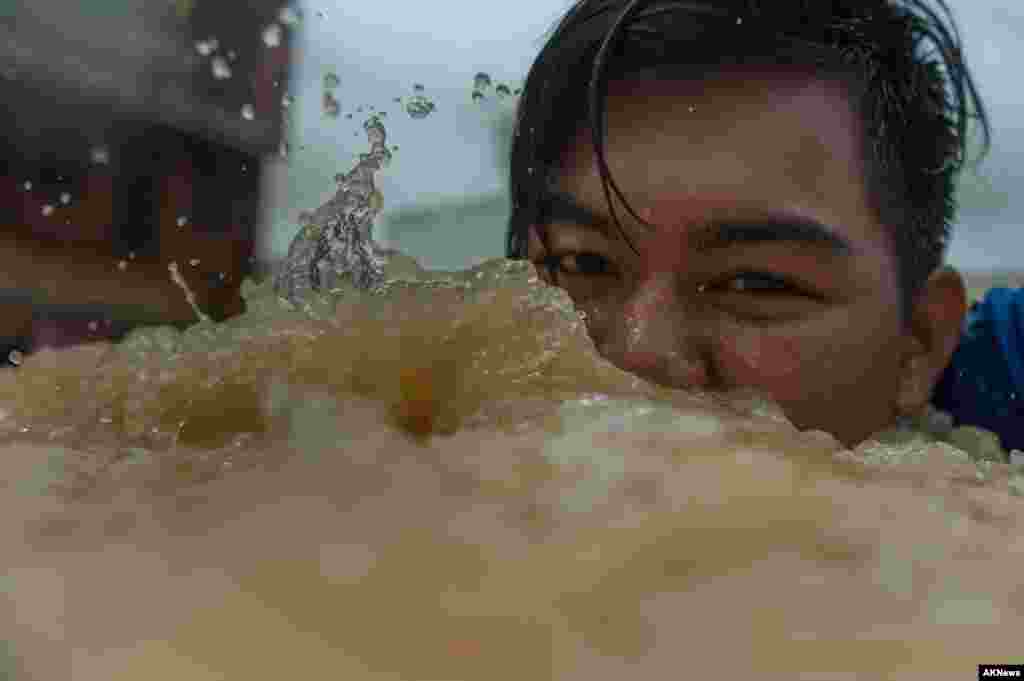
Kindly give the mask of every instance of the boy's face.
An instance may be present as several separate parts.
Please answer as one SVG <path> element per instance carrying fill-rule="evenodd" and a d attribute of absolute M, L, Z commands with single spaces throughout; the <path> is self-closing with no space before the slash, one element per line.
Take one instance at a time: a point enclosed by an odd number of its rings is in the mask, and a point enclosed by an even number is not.
<path fill-rule="evenodd" d="M 579 131 L 552 180 L 553 190 L 587 211 L 554 208 L 548 223 L 549 252 L 545 252 L 535 229 L 530 234 L 530 260 L 564 254 L 553 283 L 564 287 L 587 317 L 590 333 L 601 353 L 622 368 L 670 387 L 710 390 L 755 386 L 780 403 L 796 427 L 828 431 L 850 446 L 891 424 L 900 413 L 922 409 L 956 345 L 966 304 L 960 276 L 947 270 L 932 278 L 907 331 L 901 324 L 896 260 L 885 231 L 869 208 L 861 158 L 860 125 L 841 88 L 798 72 L 732 71 L 702 82 L 637 80 L 610 83 L 607 110 L 606 158 L 613 177 L 634 210 L 656 229 L 646 230 L 615 197 L 616 213 L 641 255 L 633 254 L 610 220 L 588 128 Z"/>

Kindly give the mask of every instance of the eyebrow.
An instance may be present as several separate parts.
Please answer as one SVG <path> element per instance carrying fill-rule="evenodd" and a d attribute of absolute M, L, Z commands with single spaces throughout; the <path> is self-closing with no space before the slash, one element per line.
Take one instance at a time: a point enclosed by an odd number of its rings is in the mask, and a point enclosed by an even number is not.
<path fill-rule="evenodd" d="M 781 213 L 748 220 L 712 220 L 703 224 L 696 235 L 694 249 L 703 254 L 741 244 L 780 242 L 813 246 L 836 256 L 850 256 L 856 251 L 851 242 L 823 223 L 806 217 L 787 213 Z M 542 199 L 543 221 L 547 224 L 560 221 L 569 223 L 594 230 L 609 238 L 614 238 L 612 231 L 613 221 L 581 204 L 571 194 L 549 190 Z"/>

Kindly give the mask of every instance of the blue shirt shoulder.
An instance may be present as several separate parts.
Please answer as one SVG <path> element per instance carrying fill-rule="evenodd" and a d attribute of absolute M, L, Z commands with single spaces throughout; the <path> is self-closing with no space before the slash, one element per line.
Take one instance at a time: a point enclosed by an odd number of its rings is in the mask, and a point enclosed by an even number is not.
<path fill-rule="evenodd" d="M 933 406 L 952 414 L 955 425 L 971 425 L 985 428 L 998 434 L 1005 450 L 1024 450 L 1024 289 L 995 288 L 988 291 L 983 299 L 972 305 L 965 321 L 964 333 L 949 365 L 940 378 L 933 395 Z"/>

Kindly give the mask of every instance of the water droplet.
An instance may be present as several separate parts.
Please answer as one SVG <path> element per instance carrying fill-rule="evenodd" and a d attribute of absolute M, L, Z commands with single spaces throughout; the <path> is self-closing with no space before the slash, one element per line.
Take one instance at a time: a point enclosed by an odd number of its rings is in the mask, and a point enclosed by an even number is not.
<path fill-rule="evenodd" d="M 54 206 L 49 204 L 45 204 L 42 208 L 41 212 L 43 216 L 50 216 L 54 210 Z"/>
<path fill-rule="evenodd" d="M 324 92 L 323 97 L 322 106 L 324 114 L 329 117 L 334 118 L 338 117 L 340 113 L 340 105 L 337 99 L 329 92 Z"/>
<path fill-rule="evenodd" d="M 134 251 L 130 251 L 128 255 L 130 260 L 135 258 L 135 253 Z"/>
<path fill-rule="evenodd" d="M 189 264 L 193 266 L 197 266 L 201 263 L 199 259 L 189 259 Z"/>
<path fill-rule="evenodd" d="M 484 91 L 490 88 L 492 84 L 491 78 L 488 73 L 478 72 L 474 78 L 474 89 Z"/>
<path fill-rule="evenodd" d="M 22 352 L 16 349 L 12 349 L 8 354 L 8 361 L 15 366 L 19 366 L 22 364 L 24 356 Z"/>
<path fill-rule="evenodd" d="M 221 56 L 215 56 L 211 62 L 211 70 L 215 79 L 222 80 L 231 78 L 232 72 L 226 59 Z"/>
<path fill-rule="evenodd" d="M 402 100 L 402 98 L 400 97 L 396 97 L 393 99 L 394 103 L 401 104 Z"/>
<path fill-rule="evenodd" d="M 436 107 L 429 99 L 421 95 L 412 96 L 406 105 L 406 112 L 414 119 L 420 119 L 424 118 L 434 111 Z"/>
<path fill-rule="evenodd" d="M 351 113 L 347 113 L 345 116 L 345 118 L 350 120 L 353 118 L 353 114 Z"/>
<path fill-rule="evenodd" d="M 235 61 L 237 58 L 237 52 L 233 50 L 229 50 L 227 53 L 227 58 L 231 61 Z"/>
<path fill-rule="evenodd" d="M 511 94 L 510 88 L 505 84 L 500 84 L 495 87 L 496 94 L 500 97 L 505 97 Z"/>
<path fill-rule="evenodd" d="M 253 106 L 250 104 L 245 104 L 242 108 L 241 113 L 242 117 L 247 120 L 254 120 L 255 116 L 255 112 Z"/>
<path fill-rule="evenodd" d="M 326 13 L 321 10 L 317 10 L 316 14 L 319 19 L 326 19 L 327 17 Z"/>
<path fill-rule="evenodd" d="M 323 78 L 323 86 L 325 89 L 332 90 L 336 88 L 340 85 L 340 79 L 334 71 L 328 71 Z"/>
<path fill-rule="evenodd" d="M 31 181 L 25 181 L 23 185 L 24 190 L 27 191 L 31 190 L 32 186 L 33 186 Z"/>
<path fill-rule="evenodd" d="M 691 105 L 691 106 L 688 107 L 688 112 L 690 113 L 694 113 L 695 111 L 695 107 Z"/>
<path fill-rule="evenodd" d="M 109 152 L 107 148 L 100 146 L 102 147 L 96 147 L 91 150 L 91 162 L 98 165 L 106 165 L 109 161 Z"/>
<path fill-rule="evenodd" d="M 281 106 L 284 108 L 289 108 L 294 102 L 294 97 L 289 94 L 283 94 L 281 102 Z"/>
<path fill-rule="evenodd" d="M 738 17 L 736 20 L 736 23 L 737 25 L 742 24 L 742 17 Z"/>
<path fill-rule="evenodd" d="M 71 195 L 67 192 L 63 192 L 60 196 L 60 201 L 62 205 L 68 205 L 71 200 Z"/>
<path fill-rule="evenodd" d="M 187 224 L 188 220 L 189 219 L 185 216 L 179 216 L 177 219 L 177 226 L 179 227 L 183 227 Z"/>
<path fill-rule="evenodd" d="M 195 48 L 198 54 L 205 57 L 210 55 L 218 48 L 219 44 L 215 38 L 211 38 L 204 41 L 197 41 L 195 44 Z"/>
<path fill-rule="evenodd" d="M 88 324 L 88 329 L 92 332 L 96 332 L 98 329 L 99 325 L 97 321 L 90 321 Z"/>
<path fill-rule="evenodd" d="M 278 18 L 281 23 L 288 26 L 293 26 L 298 24 L 301 20 L 301 11 L 295 8 L 289 6 L 285 6 L 279 11 Z"/>
<path fill-rule="evenodd" d="M 118 266 L 119 270 L 124 271 L 126 270 L 128 265 L 127 261 L 123 260 L 118 261 Z"/>
<path fill-rule="evenodd" d="M 272 48 L 277 47 L 281 44 L 282 32 L 282 27 L 276 23 L 272 23 L 264 29 L 262 37 L 264 44 L 268 47 Z"/>
<path fill-rule="evenodd" d="M 419 92 L 425 91 L 424 90 L 424 86 L 423 85 L 419 83 L 415 83 L 413 86 L 414 91 Z"/>
<path fill-rule="evenodd" d="M 392 152 L 397 152 L 399 149 L 398 145 L 393 145 L 392 148 Z"/>

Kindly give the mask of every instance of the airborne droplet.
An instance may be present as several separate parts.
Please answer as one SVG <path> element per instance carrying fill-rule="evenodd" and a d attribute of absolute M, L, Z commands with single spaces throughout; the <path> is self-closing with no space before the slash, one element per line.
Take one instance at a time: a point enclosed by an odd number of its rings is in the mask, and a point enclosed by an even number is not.
<path fill-rule="evenodd" d="M 92 149 L 90 153 L 92 163 L 99 165 L 106 165 L 109 161 L 109 152 L 107 148 L 100 146 Z"/>
<path fill-rule="evenodd" d="M 281 8 L 278 17 L 280 22 L 285 25 L 290 26 L 297 25 L 301 20 L 301 11 L 295 8 L 288 6 Z"/>
<path fill-rule="evenodd" d="M 424 90 L 424 86 L 423 85 L 419 83 L 415 83 L 413 86 L 414 91 L 419 92 L 425 91 Z"/>
<path fill-rule="evenodd" d="M 420 119 L 424 118 L 434 111 L 436 107 L 429 99 L 421 95 L 415 95 L 409 99 L 406 105 L 406 111 L 413 119 Z"/>
<path fill-rule="evenodd" d="M 262 37 L 263 41 L 266 46 L 271 48 L 278 47 L 281 43 L 282 33 L 282 29 L 280 25 L 276 23 L 272 23 L 264 29 Z"/>
<path fill-rule="evenodd" d="M 325 115 L 332 118 L 337 118 L 340 113 L 340 105 L 337 99 L 329 91 L 325 91 L 323 94 L 322 108 Z"/>
<path fill-rule="evenodd" d="M 479 72 L 474 78 L 474 89 L 482 91 L 486 91 L 491 87 L 492 83 L 491 77 L 487 73 Z"/>
<path fill-rule="evenodd" d="M 71 200 L 71 195 L 67 192 L 63 192 L 60 196 L 60 201 L 62 205 L 68 205 Z"/>
<path fill-rule="evenodd" d="M 255 116 L 255 112 L 253 106 L 250 104 L 244 104 L 241 110 L 241 114 L 244 119 L 249 120 L 254 120 Z"/>
<path fill-rule="evenodd" d="M 195 43 L 195 50 L 202 56 L 209 56 L 218 48 L 219 43 L 215 38 L 211 38 L 204 41 L 199 41 Z"/>
<path fill-rule="evenodd" d="M 213 75 L 217 80 L 222 80 L 231 78 L 232 72 L 227 60 L 221 56 L 215 56 L 211 62 L 211 67 Z"/>

